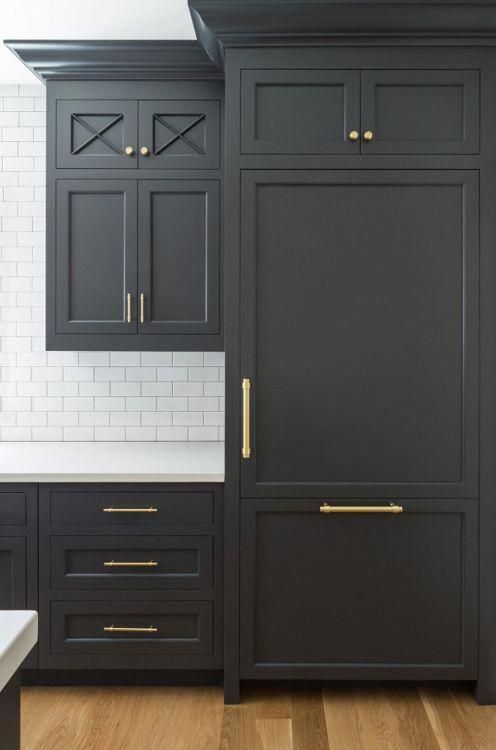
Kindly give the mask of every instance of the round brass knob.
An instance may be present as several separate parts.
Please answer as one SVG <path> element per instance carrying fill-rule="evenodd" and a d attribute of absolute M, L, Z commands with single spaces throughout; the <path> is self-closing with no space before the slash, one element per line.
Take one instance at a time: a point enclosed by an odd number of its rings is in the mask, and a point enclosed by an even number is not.
<path fill-rule="evenodd" d="M 357 141 L 359 138 L 359 132 L 355 130 L 352 130 L 349 134 L 349 140 L 352 141 Z"/>
<path fill-rule="evenodd" d="M 364 132 L 363 136 L 364 140 L 369 142 L 373 140 L 374 135 L 372 131 L 368 130 Z"/>
<path fill-rule="evenodd" d="M 131 146 L 127 146 L 126 145 L 125 150 L 126 155 L 131 156 L 135 155 L 134 154 L 134 148 Z"/>
<path fill-rule="evenodd" d="M 142 146 L 140 149 L 140 153 L 144 156 L 148 156 L 150 153 L 149 148 L 145 146 Z"/>

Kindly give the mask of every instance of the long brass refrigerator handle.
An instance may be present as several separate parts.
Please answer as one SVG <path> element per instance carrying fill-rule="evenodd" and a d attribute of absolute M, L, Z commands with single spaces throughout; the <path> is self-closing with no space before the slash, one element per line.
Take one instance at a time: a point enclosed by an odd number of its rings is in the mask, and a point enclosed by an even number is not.
<path fill-rule="evenodd" d="M 142 325 L 145 321 L 145 297 L 144 293 L 140 293 L 140 322 Z"/>
<path fill-rule="evenodd" d="M 103 632 L 116 633 L 154 633 L 158 632 L 158 628 L 154 626 L 144 627 L 119 627 L 113 625 L 109 626 L 103 627 Z"/>
<path fill-rule="evenodd" d="M 242 455 L 244 459 L 249 459 L 251 454 L 250 439 L 250 392 L 251 384 L 250 379 L 244 378 L 242 382 L 243 408 L 243 432 Z"/>
<path fill-rule="evenodd" d="M 131 323 L 132 321 L 132 297 L 131 293 L 127 293 L 127 323 Z"/>
<path fill-rule="evenodd" d="M 357 505 L 349 506 L 340 506 L 330 505 L 327 503 L 323 503 L 320 507 L 320 513 L 328 514 L 335 513 L 383 513 L 396 514 L 404 512 L 403 506 L 392 503 L 388 505 L 374 506 L 361 506 Z"/>

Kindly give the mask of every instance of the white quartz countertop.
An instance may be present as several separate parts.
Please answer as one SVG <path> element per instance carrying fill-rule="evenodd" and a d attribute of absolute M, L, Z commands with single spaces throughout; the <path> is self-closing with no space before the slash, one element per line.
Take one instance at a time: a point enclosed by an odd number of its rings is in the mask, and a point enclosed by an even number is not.
<path fill-rule="evenodd" d="M 9 610 L 11 611 L 0 610 L 0 691 L 4 688 L 36 643 L 38 638 L 38 612 L 26 610 Z"/>
<path fill-rule="evenodd" d="M 70 442 L 62 443 L 48 442 L 42 443 L 0 442 L 0 482 L 205 482 L 224 482 L 224 444 L 219 442 L 134 442 L 82 443 Z"/>

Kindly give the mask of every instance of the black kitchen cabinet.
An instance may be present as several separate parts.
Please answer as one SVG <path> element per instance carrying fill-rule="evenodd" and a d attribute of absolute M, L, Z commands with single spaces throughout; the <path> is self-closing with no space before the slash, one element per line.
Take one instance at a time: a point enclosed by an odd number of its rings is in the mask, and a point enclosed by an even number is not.
<path fill-rule="evenodd" d="M 33 485 L 4 484 L 0 488 L 0 609 L 38 609 L 38 578 L 37 487 Z M 37 649 L 33 649 L 24 662 L 23 667 L 31 668 L 37 666 Z"/>
<path fill-rule="evenodd" d="M 478 423 L 478 174 L 469 170 L 331 170 L 243 171 L 241 178 L 241 373 L 251 381 L 251 457 L 241 460 L 241 491 L 243 497 L 477 497 Z"/>
<path fill-rule="evenodd" d="M 88 77 L 78 82 L 54 81 L 47 86 L 47 293 L 46 344 L 48 350 L 223 350 L 223 260 L 221 221 L 223 85 L 209 79 L 197 58 L 199 50 L 188 48 L 176 81 L 167 77 L 161 82 L 124 80 L 111 83 Z M 215 68 L 210 62 L 207 72 L 210 76 Z"/>
<path fill-rule="evenodd" d="M 360 514 L 338 500 L 339 513 L 325 513 L 326 505 L 314 500 L 275 501 L 266 499 L 242 501 L 241 606 L 241 677 L 249 678 L 360 679 L 475 679 L 477 672 L 476 628 L 477 624 L 477 502 L 444 500 L 408 501 L 396 506 L 402 513 L 366 512 L 388 507 L 388 503 L 367 503 Z"/>

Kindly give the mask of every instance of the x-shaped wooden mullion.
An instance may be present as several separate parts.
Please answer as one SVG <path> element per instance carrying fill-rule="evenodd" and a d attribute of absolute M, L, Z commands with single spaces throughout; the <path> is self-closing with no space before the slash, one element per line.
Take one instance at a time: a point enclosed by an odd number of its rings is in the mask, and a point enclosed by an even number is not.
<path fill-rule="evenodd" d="M 198 153 L 202 155 L 205 153 L 203 149 L 196 145 L 193 141 L 186 137 L 186 133 L 187 133 L 200 122 L 205 119 L 205 113 L 199 116 L 182 130 L 176 128 L 165 120 L 159 115 L 155 114 L 154 118 L 160 122 L 165 127 L 175 134 L 170 140 L 154 152 L 156 156 L 160 154 L 176 141 L 180 139 L 188 145 Z"/>
<path fill-rule="evenodd" d="M 112 144 L 103 134 L 109 129 L 123 118 L 122 114 L 117 116 L 98 131 L 76 114 L 73 113 L 73 118 L 81 125 L 91 132 L 92 136 L 88 139 L 76 149 L 72 151 L 72 155 L 76 155 L 98 138 L 116 153 L 120 155 L 121 151 Z"/>

